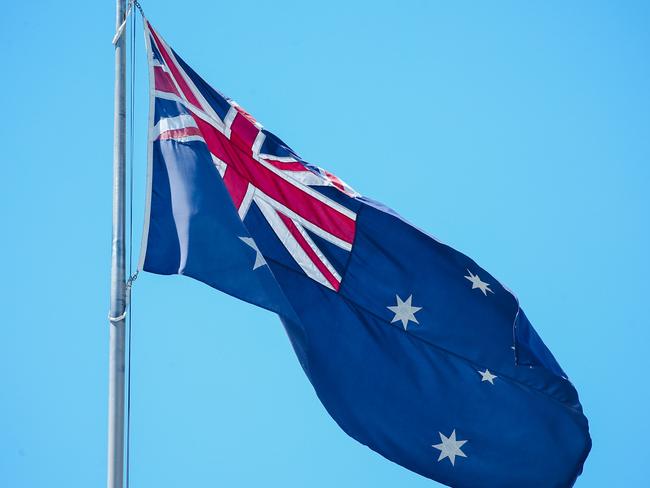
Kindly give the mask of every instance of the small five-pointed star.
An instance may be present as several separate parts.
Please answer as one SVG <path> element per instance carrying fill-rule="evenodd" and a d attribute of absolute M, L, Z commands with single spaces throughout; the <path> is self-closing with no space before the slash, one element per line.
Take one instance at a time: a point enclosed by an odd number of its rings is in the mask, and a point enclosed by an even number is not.
<path fill-rule="evenodd" d="M 463 276 L 472 283 L 472 289 L 480 289 L 483 293 L 483 294 L 487 296 L 487 292 L 495 293 L 489 288 L 490 284 L 482 281 L 478 275 L 474 275 L 471 271 L 467 270 L 470 275 Z"/>
<path fill-rule="evenodd" d="M 493 385 L 494 385 L 494 379 L 498 377 L 497 376 L 493 374 L 486 368 L 487 369 L 483 372 L 484 371 L 478 371 L 478 372 L 481 376 L 482 377 L 481 382 L 485 382 L 486 381 Z"/>
<path fill-rule="evenodd" d="M 441 451 L 438 460 L 438 462 L 448 457 L 453 467 L 455 464 L 455 456 L 467 457 L 460 448 L 468 441 L 466 440 L 456 440 L 456 433 L 454 429 L 449 437 L 447 437 L 439 431 L 439 433 L 442 443 L 431 446 Z"/>
<path fill-rule="evenodd" d="M 266 262 L 263 256 L 259 250 L 253 238 L 249 237 L 241 237 L 240 235 L 239 239 L 243 241 L 247 245 L 253 249 L 256 253 L 255 260 L 253 267 L 253 271 L 254 270 L 266 264 Z"/>
<path fill-rule="evenodd" d="M 395 315 L 391 321 L 391 324 L 401 320 L 404 330 L 407 330 L 408 322 L 412 321 L 417 324 L 419 323 L 414 314 L 424 307 L 418 307 L 412 306 L 412 294 L 404 301 L 402 301 L 398 294 L 396 296 L 397 302 L 397 306 L 388 306 L 387 308 L 392 311 Z"/>

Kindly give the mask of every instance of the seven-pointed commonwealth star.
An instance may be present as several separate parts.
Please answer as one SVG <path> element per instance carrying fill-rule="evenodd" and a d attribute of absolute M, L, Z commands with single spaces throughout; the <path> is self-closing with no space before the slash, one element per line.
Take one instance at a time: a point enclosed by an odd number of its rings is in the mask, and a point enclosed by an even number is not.
<path fill-rule="evenodd" d="M 253 238 L 249 237 L 240 237 L 239 238 L 256 252 L 255 263 L 254 261 L 253 270 L 267 264 L 263 256 L 259 250 Z"/>
<path fill-rule="evenodd" d="M 490 284 L 482 281 L 478 275 L 474 275 L 471 271 L 467 270 L 469 274 L 464 276 L 468 281 L 472 282 L 472 290 L 477 288 L 482 291 L 485 296 L 488 293 L 486 292 L 495 293 L 489 288 Z"/>
<path fill-rule="evenodd" d="M 460 448 L 463 445 L 468 441 L 464 440 L 456 440 L 456 433 L 454 429 L 451 435 L 448 437 L 439 432 L 442 443 L 431 446 L 441 451 L 438 460 L 438 462 L 448 457 L 452 465 L 455 465 L 455 456 L 467 457 Z"/>
<path fill-rule="evenodd" d="M 493 385 L 494 385 L 494 379 L 498 377 L 497 376 L 492 374 L 487 368 L 484 372 L 480 371 L 477 372 L 482 376 L 482 378 L 481 382 L 487 381 L 488 382 Z"/>
<path fill-rule="evenodd" d="M 401 321 L 404 329 L 406 331 L 409 321 L 412 321 L 419 325 L 419 323 L 414 314 L 424 307 L 416 307 L 411 305 L 412 301 L 412 294 L 404 301 L 402 301 L 400 297 L 396 294 L 397 306 L 388 306 L 387 308 L 396 314 L 390 323 Z"/>

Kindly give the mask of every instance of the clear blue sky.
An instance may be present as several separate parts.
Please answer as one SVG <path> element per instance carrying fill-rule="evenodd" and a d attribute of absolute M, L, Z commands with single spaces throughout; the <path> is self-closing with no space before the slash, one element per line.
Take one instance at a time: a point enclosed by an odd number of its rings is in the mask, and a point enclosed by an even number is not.
<path fill-rule="evenodd" d="M 391 206 L 415 223 L 478 261 L 517 293 L 529 317 L 577 387 L 590 422 L 594 446 L 577 487 L 650 486 L 648 347 L 650 343 L 648 280 L 650 273 L 650 5 L 646 2 L 350 2 L 142 1 L 147 16 L 179 53 L 212 84 L 236 100 L 307 159 L 329 169 L 363 193 Z M 104 486 L 105 475 L 111 179 L 114 2 L 31 2 L 5 2 L 0 22 L 4 116 L 0 120 L 3 137 L 0 254 L 3 258 L 0 376 L 0 487 L 19 488 Z M 277 317 L 188 279 L 144 274 L 134 289 L 132 487 L 424 487 L 437 485 L 387 461 L 346 436 L 326 414 L 301 369 Z M 144 190 L 147 85 L 141 27 L 137 30 L 135 235 L 140 236 Z"/>

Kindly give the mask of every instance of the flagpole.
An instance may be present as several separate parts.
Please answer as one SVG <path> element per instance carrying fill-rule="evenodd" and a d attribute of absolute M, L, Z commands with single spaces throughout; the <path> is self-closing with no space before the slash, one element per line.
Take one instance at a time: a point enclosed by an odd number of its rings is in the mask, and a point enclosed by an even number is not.
<path fill-rule="evenodd" d="M 107 488 L 122 488 L 124 475 L 124 413 L 125 337 L 126 286 L 125 279 L 125 159 L 126 107 L 125 93 L 126 89 L 126 35 L 120 35 L 115 44 L 114 126 L 113 163 L 112 247 L 111 252 L 111 275 L 109 329 L 109 381 L 108 404 L 108 439 Z M 116 0 L 116 31 L 118 31 L 124 19 L 126 8 L 126 0 Z"/>

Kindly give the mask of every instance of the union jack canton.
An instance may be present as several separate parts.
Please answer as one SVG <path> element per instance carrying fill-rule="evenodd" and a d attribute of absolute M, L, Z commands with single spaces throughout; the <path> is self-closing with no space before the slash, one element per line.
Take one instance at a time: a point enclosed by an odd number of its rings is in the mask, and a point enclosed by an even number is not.
<path fill-rule="evenodd" d="M 268 131 L 238 104 L 205 84 L 174 52 L 147 22 L 151 78 L 153 85 L 155 124 L 151 125 L 150 141 L 200 142 L 205 144 L 242 221 L 245 221 L 251 205 L 255 204 L 281 243 L 306 276 L 337 292 L 341 283 L 341 272 L 309 234 L 318 236 L 342 251 L 350 252 L 354 241 L 356 212 L 324 194 L 322 187 L 334 188 L 350 197 L 358 196 L 355 191 L 334 175 L 321 168 L 308 164 L 279 139 Z"/>

